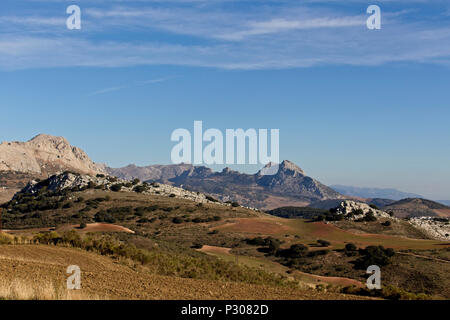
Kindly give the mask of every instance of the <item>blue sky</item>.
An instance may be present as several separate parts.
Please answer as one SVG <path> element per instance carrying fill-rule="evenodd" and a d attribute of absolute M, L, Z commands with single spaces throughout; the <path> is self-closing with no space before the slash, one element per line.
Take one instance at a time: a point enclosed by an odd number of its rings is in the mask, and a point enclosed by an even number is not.
<path fill-rule="evenodd" d="M 176 127 L 192 130 L 193 120 L 202 120 L 205 128 L 280 128 L 280 158 L 295 161 L 310 175 L 325 183 L 373 187 L 392 187 L 421 194 L 432 199 L 450 199 L 450 11 L 449 1 L 360 1 L 258 1 L 208 0 L 124 1 L 3 0 L 0 5 L 0 107 L 1 113 L 0 140 L 27 140 L 40 132 L 64 136 L 72 143 L 84 149 L 94 161 L 117 167 L 133 163 L 139 165 L 170 163 L 171 133 Z M 68 30 L 65 25 L 67 5 L 78 4 L 82 11 L 82 30 Z M 366 29 L 366 8 L 371 4 L 378 4 L 382 11 L 382 30 Z M 257 168 L 249 166 L 239 168 L 252 173 Z"/>

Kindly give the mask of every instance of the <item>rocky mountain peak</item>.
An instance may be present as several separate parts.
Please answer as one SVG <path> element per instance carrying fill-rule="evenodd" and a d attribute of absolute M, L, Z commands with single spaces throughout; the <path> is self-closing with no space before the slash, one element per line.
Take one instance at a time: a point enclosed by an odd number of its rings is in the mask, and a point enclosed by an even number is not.
<path fill-rule="evenodd" d="M 32 174 L 39 176 L 44 176 L 68 170 L 89 174 L 93 174 L 103 172 L 102 166 L 97 166 L 87 155 L 82 149 L 71 145 L 65 137 L 58 137 L 45 134 L 40 134 L 25 142 L 3 142 L 0 146 L 0 171 L 18 172 Z"/>
<path fill-rule="evenodd" d="M 294 163 L 288 160 L 284 160 L 280 165 L 280 170 L 285 171 L 289 171 L 293 173 L 294 174 L 305 175 L 305 172 L 298 166 Z"/>

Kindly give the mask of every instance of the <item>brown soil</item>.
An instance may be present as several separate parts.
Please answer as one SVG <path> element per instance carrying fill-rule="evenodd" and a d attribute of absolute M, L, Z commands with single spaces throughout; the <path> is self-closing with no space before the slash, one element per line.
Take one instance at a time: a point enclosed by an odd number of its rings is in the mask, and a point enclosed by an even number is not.
<path fill-rule="evenodd" d="M 76 249 L 37 245 L 24 245 L 8 246 L 2 245 L 0 249 L 0 280 L 13 277 L 32 284 L 36 284 L 44 282 L 64 285 L 67 279 L 66 268 L 70 265 L 78 265 L 81 269 L 82 274 L 81 291 L 84 296 L 96 296 L 100 298 L 116 299 L 272 299 L 365 299 L 361 297 L 313 290 L 303 290 L 292 288 L 262 286 L 239 283 L 210 281 L 162 276 L 151 274 L 144 270 L 139 272 L 106 257 Z"/>

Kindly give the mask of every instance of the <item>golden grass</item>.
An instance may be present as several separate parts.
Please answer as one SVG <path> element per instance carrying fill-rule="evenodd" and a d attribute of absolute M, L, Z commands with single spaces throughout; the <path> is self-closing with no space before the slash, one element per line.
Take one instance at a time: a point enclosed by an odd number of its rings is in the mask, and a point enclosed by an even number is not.
<path fill-rule="evenodd" d="M 78 290 L 68 290 L 61 286 L 46 282 L 36 283 L 28 282 L 24 280 L 14 279 L 0 279 L 0 300 L 98 300 L 100 297 L 87 295 Z"/>

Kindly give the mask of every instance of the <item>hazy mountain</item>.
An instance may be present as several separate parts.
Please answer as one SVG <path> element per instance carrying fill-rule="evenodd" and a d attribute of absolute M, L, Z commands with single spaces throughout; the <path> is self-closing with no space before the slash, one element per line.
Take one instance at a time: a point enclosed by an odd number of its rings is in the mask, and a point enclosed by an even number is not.
<path fill-rule="evenodd" d="M 245 174 L 226 168 L 221 172 L 215 172 L 209 168 L 202 166 L 195 166 L 183 164 L 179 165 L 137 167 L 132 165 L 123 168 L 113 169 L 107 168 L 108 173 L 123 178 L 131 178 L 136 177 L 142 180 L 170 183 L 191 190 L 209 194 L 223 201 L 236 201 L 243 205 L 265 209 L 270 209 L 286 205 L 293 205 L 302 206 L 320 200 L 342 198 L 340 194 L 316 180 L 305 175 L 304 171 L 292 162 L 285 160 L 279 165 L 278 172 L 273 175 L 263 175 L 274 168 L 273 164 L 269 164 L 255 174 Z"/>
<path fill-rule="evenodd" d="M 403 192 L 395 189 L 389 188 L 372 188 L 358 187 L 338 185 L 332 185 L 331 188 L 340 193 L 348 196 L 364 198 L 377 198 L 386 199 L 399 200 L 407 198 L 423 198 L 423 196 L 416 194 Z"/>
<path fill-rule="evenodd" d="M 450 216 L 450 207 L 444 205 L 434 201 L 418 198 L 408 198 L 396 202 L 387 206 L 383 207 L 383 211 L 393 211 L 396 217 L 407 217 L 430 216 L 437 216 L 446 217 Z"/>
<path fill-rule="evenodd" d="M 137 178 L 143 181 L 153 180 L 157 181 L 166 182 L 170 179 L 174 178 L 180 175 L 184 172 L 193 168 L 192 164 L 166 165 L 153 165 L 141 167 L 132 164 L 125 167 L 119 168 L 112 168 L 106 167 L 105 169 L 109 174 L 117 177 L 122 179 L 131 180 Z"/>
<path fill-rule="evenodd" d="M 439 200 L 436 202 L 438 202 L 447 206 L 450 206 L 450 200 Z"/>

